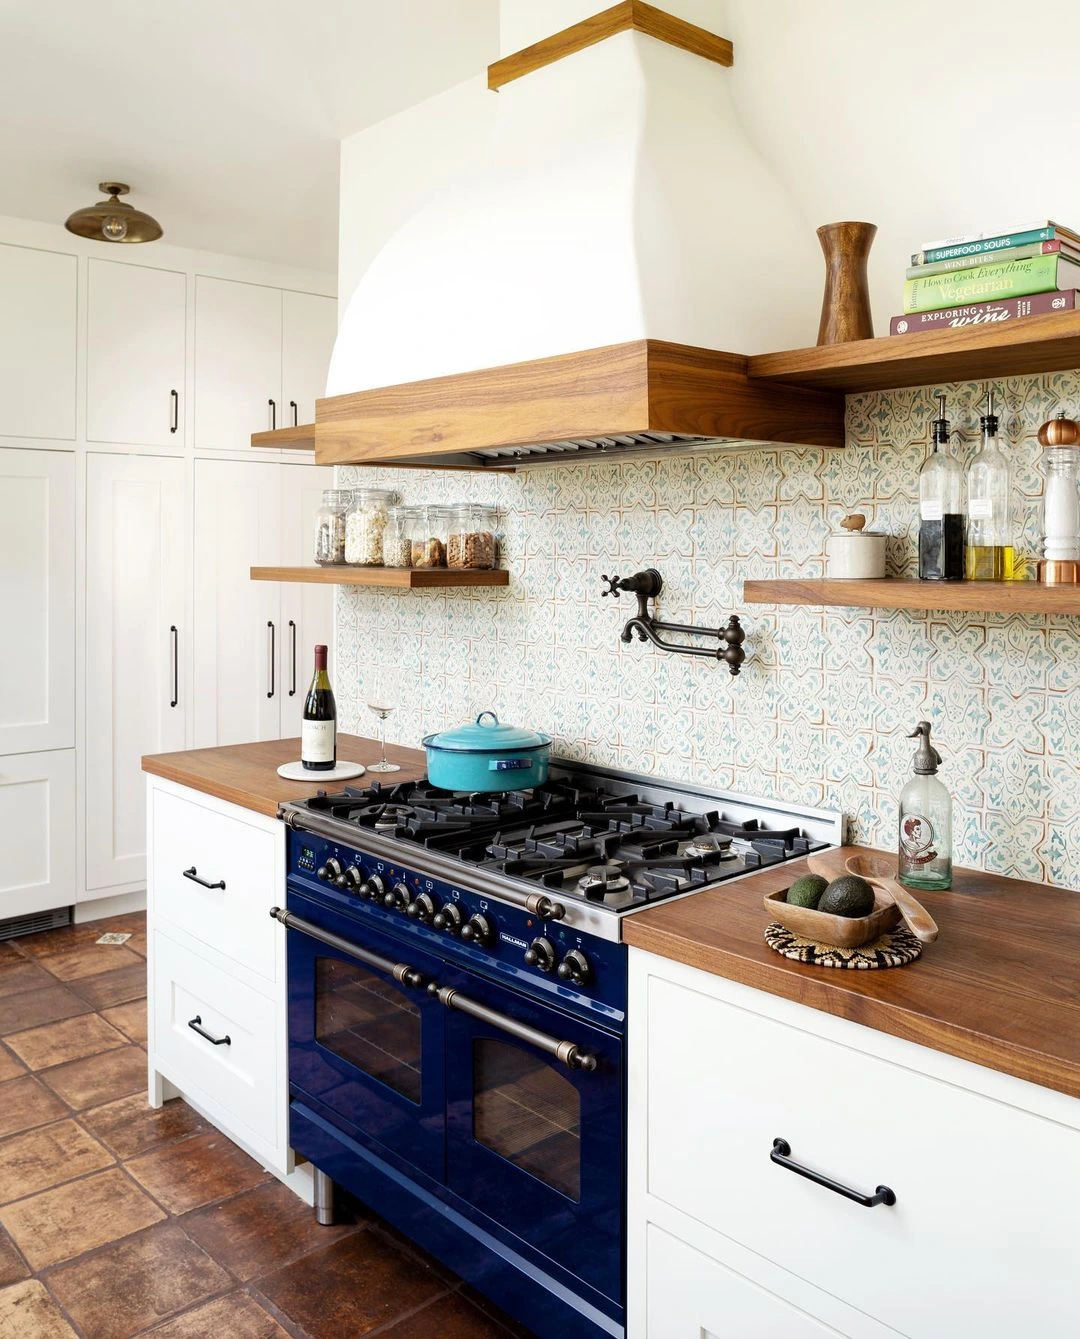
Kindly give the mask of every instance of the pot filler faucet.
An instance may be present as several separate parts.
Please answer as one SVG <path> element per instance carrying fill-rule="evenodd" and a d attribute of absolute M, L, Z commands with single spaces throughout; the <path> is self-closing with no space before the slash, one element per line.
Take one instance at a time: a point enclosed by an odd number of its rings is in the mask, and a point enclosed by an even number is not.
<path fill-rule="evenodd" d="M 648 641 L 660 649 L 679 654 L 710 657 L 726 662 L 732 676 L 738 675 L 745 658 L 743 647 L 745 632 L 737 615 L 731 615 L 725 628 L 710 628 L 667 622 L 656 619 L 649 609 L 649 600 L 658 596 L 663 588 L 662 576 L 655 568 L 649 568 L 624 578 L 604 574 L 602 578 L 609 586 L 601 595 L 619 598 L 621 590 L 636 595 L 638 607 L 636 615 L 627 621 L 621 632 L 621 641 L 629 644 L 635 635 L 642 641 Z M 664 632 L 719 639 L 721 645 L 714 649 L 702 646 L 694 646 L 670 641 L 661 636 Z"/>

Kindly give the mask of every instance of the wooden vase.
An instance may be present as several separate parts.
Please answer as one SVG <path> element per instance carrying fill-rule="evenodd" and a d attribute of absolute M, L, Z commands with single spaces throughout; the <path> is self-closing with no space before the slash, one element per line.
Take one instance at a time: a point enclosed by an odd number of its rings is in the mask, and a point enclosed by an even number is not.
<path fill-rule="evenodd" d="M 826 261 L 826 281 L 817 341 L 819 346 L 870 338 L 874 337 L 868 290 L 867 259 L 878 227 L 870 223 L 849 221 L 825 225 L 816 230 Z"/>

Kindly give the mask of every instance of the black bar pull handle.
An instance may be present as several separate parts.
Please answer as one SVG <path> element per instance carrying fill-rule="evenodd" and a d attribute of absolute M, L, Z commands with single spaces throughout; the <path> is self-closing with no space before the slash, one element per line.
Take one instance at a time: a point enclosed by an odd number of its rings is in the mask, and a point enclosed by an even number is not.
<path fill-rule="evenodd" d="M 193 866 L 181 872 L 184 877 L 194 882 L 207 889 L 214 890 L 218 889 L 225 890 L 226 886 L 225 882 L 221 880 L 214 882 L 208 881 L 198 876 L 196 868 L 197 867 Z"/>
<path fill-rule="evenodd" d="M 270 631 L 269 648 L 269 689 L 267 693 L 267 699 L 273 699 L 275 692 L 276 652 L 276 628 L 273 621 L 268 621 L 267 626 Z"/>
<path fill-rule="evenodd" d="M 170 634 L 172 641 L 172 666 L 173 676 L 172 697 L 169 704 L 172 709 L 178 705 L 178 630 L 176 625 L 170 625 Z"/>
<path fill-rule="evenodd" d="M 290 400 L 289 404 L 292 411 L 292 427 L 298 427 L 298 403 L 294 400 Z"/>
<path fill-rule="evenodd" d="M 878 1185 L 873 1195 L 865 1195 L 836 1181 L 799 1164 L 791 1160 L 791 1147 L 784 1138 L 776 1138 L 773 1142 L 770 1158 L 774 1163 L 865 1207 L 871 1208 L 881 1204 L 892 1207 L 896 1202 L 896 1195 L 888 1186 Z"/>
<path fill-rule="evenodd" d="M 179 393 L 175 388 L 170 391 L 171 408 L 170 425 L 170 433 L 174 434 L 178 431 L 179 421 Z"/>
<path fill-rule="evenodd" d="M 291 637 L 291 685 L 288 695 L 295 696 L 297 689 L 297 680 L 296 676 L 297 666 L 297 626 L 295 621 L 290 619 L 288 623 Z"/>
<path fill-rule="evenodd" d="M 200 1015 L 196 1015 L 192 1020 L 189 1020 L 187 1026 L 196 1033 L 216 1046 L 223 1045 L 231 1045 L 231 1037 L 227 1034 L 222 1037 L 215 1037 L 201 1026 L 202 1020 Z"/>
<path fill-rule="evenodd" d="M 268 404 L 270 411 L 270 430 L 272 431 L 276 430 L 276 412 L 277 408 L 275 399 L 268 399 Z"/>

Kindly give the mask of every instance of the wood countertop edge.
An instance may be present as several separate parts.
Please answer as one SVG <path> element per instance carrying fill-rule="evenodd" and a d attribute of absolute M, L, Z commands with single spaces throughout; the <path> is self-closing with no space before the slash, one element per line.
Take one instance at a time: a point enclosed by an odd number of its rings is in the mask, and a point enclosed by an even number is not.
<path fill-rule="evenodd" d="M 159 757 L 149 756 L 142 759 L 142 770 L 185 787 L 236 805 L 243 808 L 275 818 L 281 801 L 264 796 L 250 790 L 218 781 L 200 774 L 164 764 Z"/>

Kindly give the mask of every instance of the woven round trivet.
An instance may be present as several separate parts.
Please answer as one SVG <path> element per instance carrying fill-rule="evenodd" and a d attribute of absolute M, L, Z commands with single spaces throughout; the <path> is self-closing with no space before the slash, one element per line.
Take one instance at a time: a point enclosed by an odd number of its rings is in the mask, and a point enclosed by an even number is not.
<path fill-rule="evenodd" d="M 922 951 L 922 944 L 906 926 L 900 924 L 873 942 L 856 948 L 843 948 L 824 944 L 793 933 L 777 922 L 772 922 L 765 928 L 764 939 L 771 949 L 788 958 L 805 963 L 824 967 L 868 970 L 902 966 L 918 958 Z"/>

